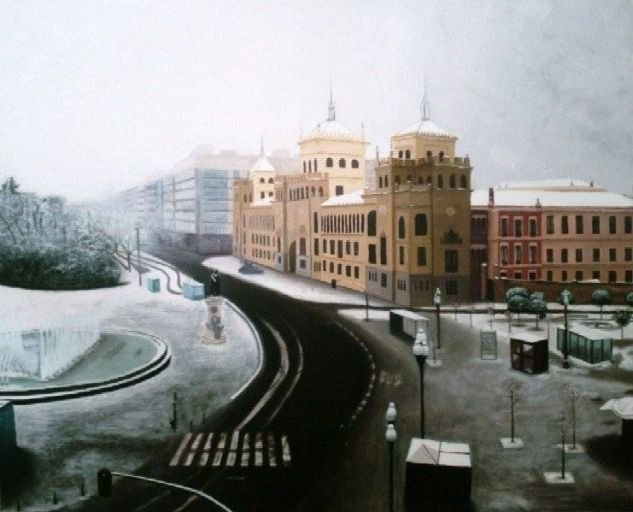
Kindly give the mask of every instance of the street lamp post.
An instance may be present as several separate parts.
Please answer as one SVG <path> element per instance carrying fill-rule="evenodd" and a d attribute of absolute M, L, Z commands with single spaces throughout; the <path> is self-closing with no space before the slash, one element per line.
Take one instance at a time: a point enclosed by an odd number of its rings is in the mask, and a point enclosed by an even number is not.
<path fill-rule="evenodd" d="M 436 326 L 437 324 L 436 331 L 437 335 L 436 336 L 436 341 L 437 349 L 441 349 L 441 330 L 440 317 L 441 295 L 441 291 L 439 287 L 438 287 L 435 292 L 433 299 L 433 303 L 436 309 Z"/>
<path fill-rule="evenodd" d="M 415 341 L 413 347 L 413 353 L 419 368 L 420 382 L 420 432 L 421 438 L 425 438 L 425 419 L 424 396 L 424 367 L 429 351 L 426 334 L 421 326 L 417 332 Z"/>
<path fill-rule="evenodd" d="M 397 432 L 393 424 L 389 423 L 387 426 L 385 437 L 389 447 L 389 500 L 390 512 L 395 512 L 395 502 L 394 489 L 395 485 L 394 474 L 394 448 L 397 437 Z"/>
<path fill-rule="evenodd" d="M 565 323 L 563 346 L 563 360 L 562 367 L 565 369 L 569 369 L 570 366 L 568 358 L 568 308 L 570 300 L 571 292 L 566 289 L 560 293 L 563 299 L 564 313 L 564 325 Z"/>

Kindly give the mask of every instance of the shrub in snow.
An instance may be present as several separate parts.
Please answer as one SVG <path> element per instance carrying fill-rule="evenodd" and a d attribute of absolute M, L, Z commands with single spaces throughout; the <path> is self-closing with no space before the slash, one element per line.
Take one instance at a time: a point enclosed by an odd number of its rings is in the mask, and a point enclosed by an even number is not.
<path fill-rule="evenodd" d="M 592 294 L 592 302 L 596 305 L 600 306 L 600 317 L 602 320 L 603 306 L 606 305 L 611 304 L 612 300 L 611 295 L 608 290 L 604 289 L 595 289 Z"/>
<path fill-rule="evenodd" d="M 539 328 L 539 319 L 545 318 L 547 313 L 547 302 L 539 297 L 534 297 L 530 299 L 527 305 L 527 310 L 531 313 L 535 314 L 536 322 L 536 327 Z"/>
<path fill-rule="evenodd" d="M 506 300 L 508 301 L 511 297 L 516 296 L 521 296 L 527 299 L 529 297 L 529 293 L 527 289 L 522 287 L 514 287 L 509 289 L 508 289 L 506 293 Z"/>
<path fill-rule="evenodd" d="M 625 300 L 628 305 L 633 307 L 633 292 L 629 292 L 626 296 Z"/>
<path fill-rule="evenodd" d="M 632 315 L 631 311 L 625 310 L 621 310 L 614 313 L 613 317 L 616 322 L 621 328 L 621 338 L 625 337 L 624 336 L 623 329 L 630 323 Z"/>

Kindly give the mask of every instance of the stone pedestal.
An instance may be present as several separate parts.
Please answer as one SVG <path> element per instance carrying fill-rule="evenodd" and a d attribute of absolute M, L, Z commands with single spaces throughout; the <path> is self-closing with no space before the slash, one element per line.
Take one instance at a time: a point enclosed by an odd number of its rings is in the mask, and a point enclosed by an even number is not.
<path fill-rule="evenodd" d="M 226 337 L 224 331 L 224 326 L 222 320 L 222 315 L 223 297 L 219 296 L 211 296 L 206 299 L 208 314 L 202 341 L 205 344 L 220 344 L 226 342 Z"/>

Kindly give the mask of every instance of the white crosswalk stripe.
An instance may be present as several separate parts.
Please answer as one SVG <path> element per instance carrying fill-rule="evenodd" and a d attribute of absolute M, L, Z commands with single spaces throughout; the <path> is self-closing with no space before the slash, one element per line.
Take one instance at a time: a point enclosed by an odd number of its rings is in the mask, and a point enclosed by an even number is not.
<path fill-rule="evenodd" d="M 273 468 L 290 466 L 291 460 L 291 451 L 288 436 L 284 434 L 278 435 L 272 432 L 242 433 L 238 430 L 230 432 L 210 433 L 188 433 L 184 435 L 177 449 L 169 463 L 170 466 L 191 467 L 194 463 L 200 466 L 211 466 L 217 468 L 222 466 L 247 468 L 251 466 L 258 468 L 268 467 Z"/>

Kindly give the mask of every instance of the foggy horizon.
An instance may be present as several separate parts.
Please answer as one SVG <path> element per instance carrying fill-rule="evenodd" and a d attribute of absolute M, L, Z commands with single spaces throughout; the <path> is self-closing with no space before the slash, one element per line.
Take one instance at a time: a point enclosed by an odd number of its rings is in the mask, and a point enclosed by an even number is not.
<path fill-rule="evenodd" d="M 388 154 L 390 136 L 418 120 L 425 76 L 429 82 L 432 120 L 458 137 L 457 154 L 471 156 L 475 188 L 484 188 L 502 181 L 561 177 L 591 181 L 610 190 L 631 194 L 633 81 L 633 3 L 625 0 L 609 2 L 543 1 L 522 5 L 492 1 L 470 2 L 323 2 L 299 3 L 289 1 L 272 4 L 250 1 L 231 3 L 187 1 L 177 5 L 167 2 L 16 2 L 0 1 L 0 18 L 5 29 L 0 35 L 0 74 L 0 180 L 13 176 L 25 191 L 64 196 L 73 201 L 97 199 L 142 183 L 149 177 L 167 171 L 201 145 L 256 155 L 263 136 L 267 154 L 278 148 L 297 154 L 297 140 L 325 118 L 332 80 L 337 118 L 353 131 L 360 132 L 362 122 L 369 143 L 367 158 Z"/>

